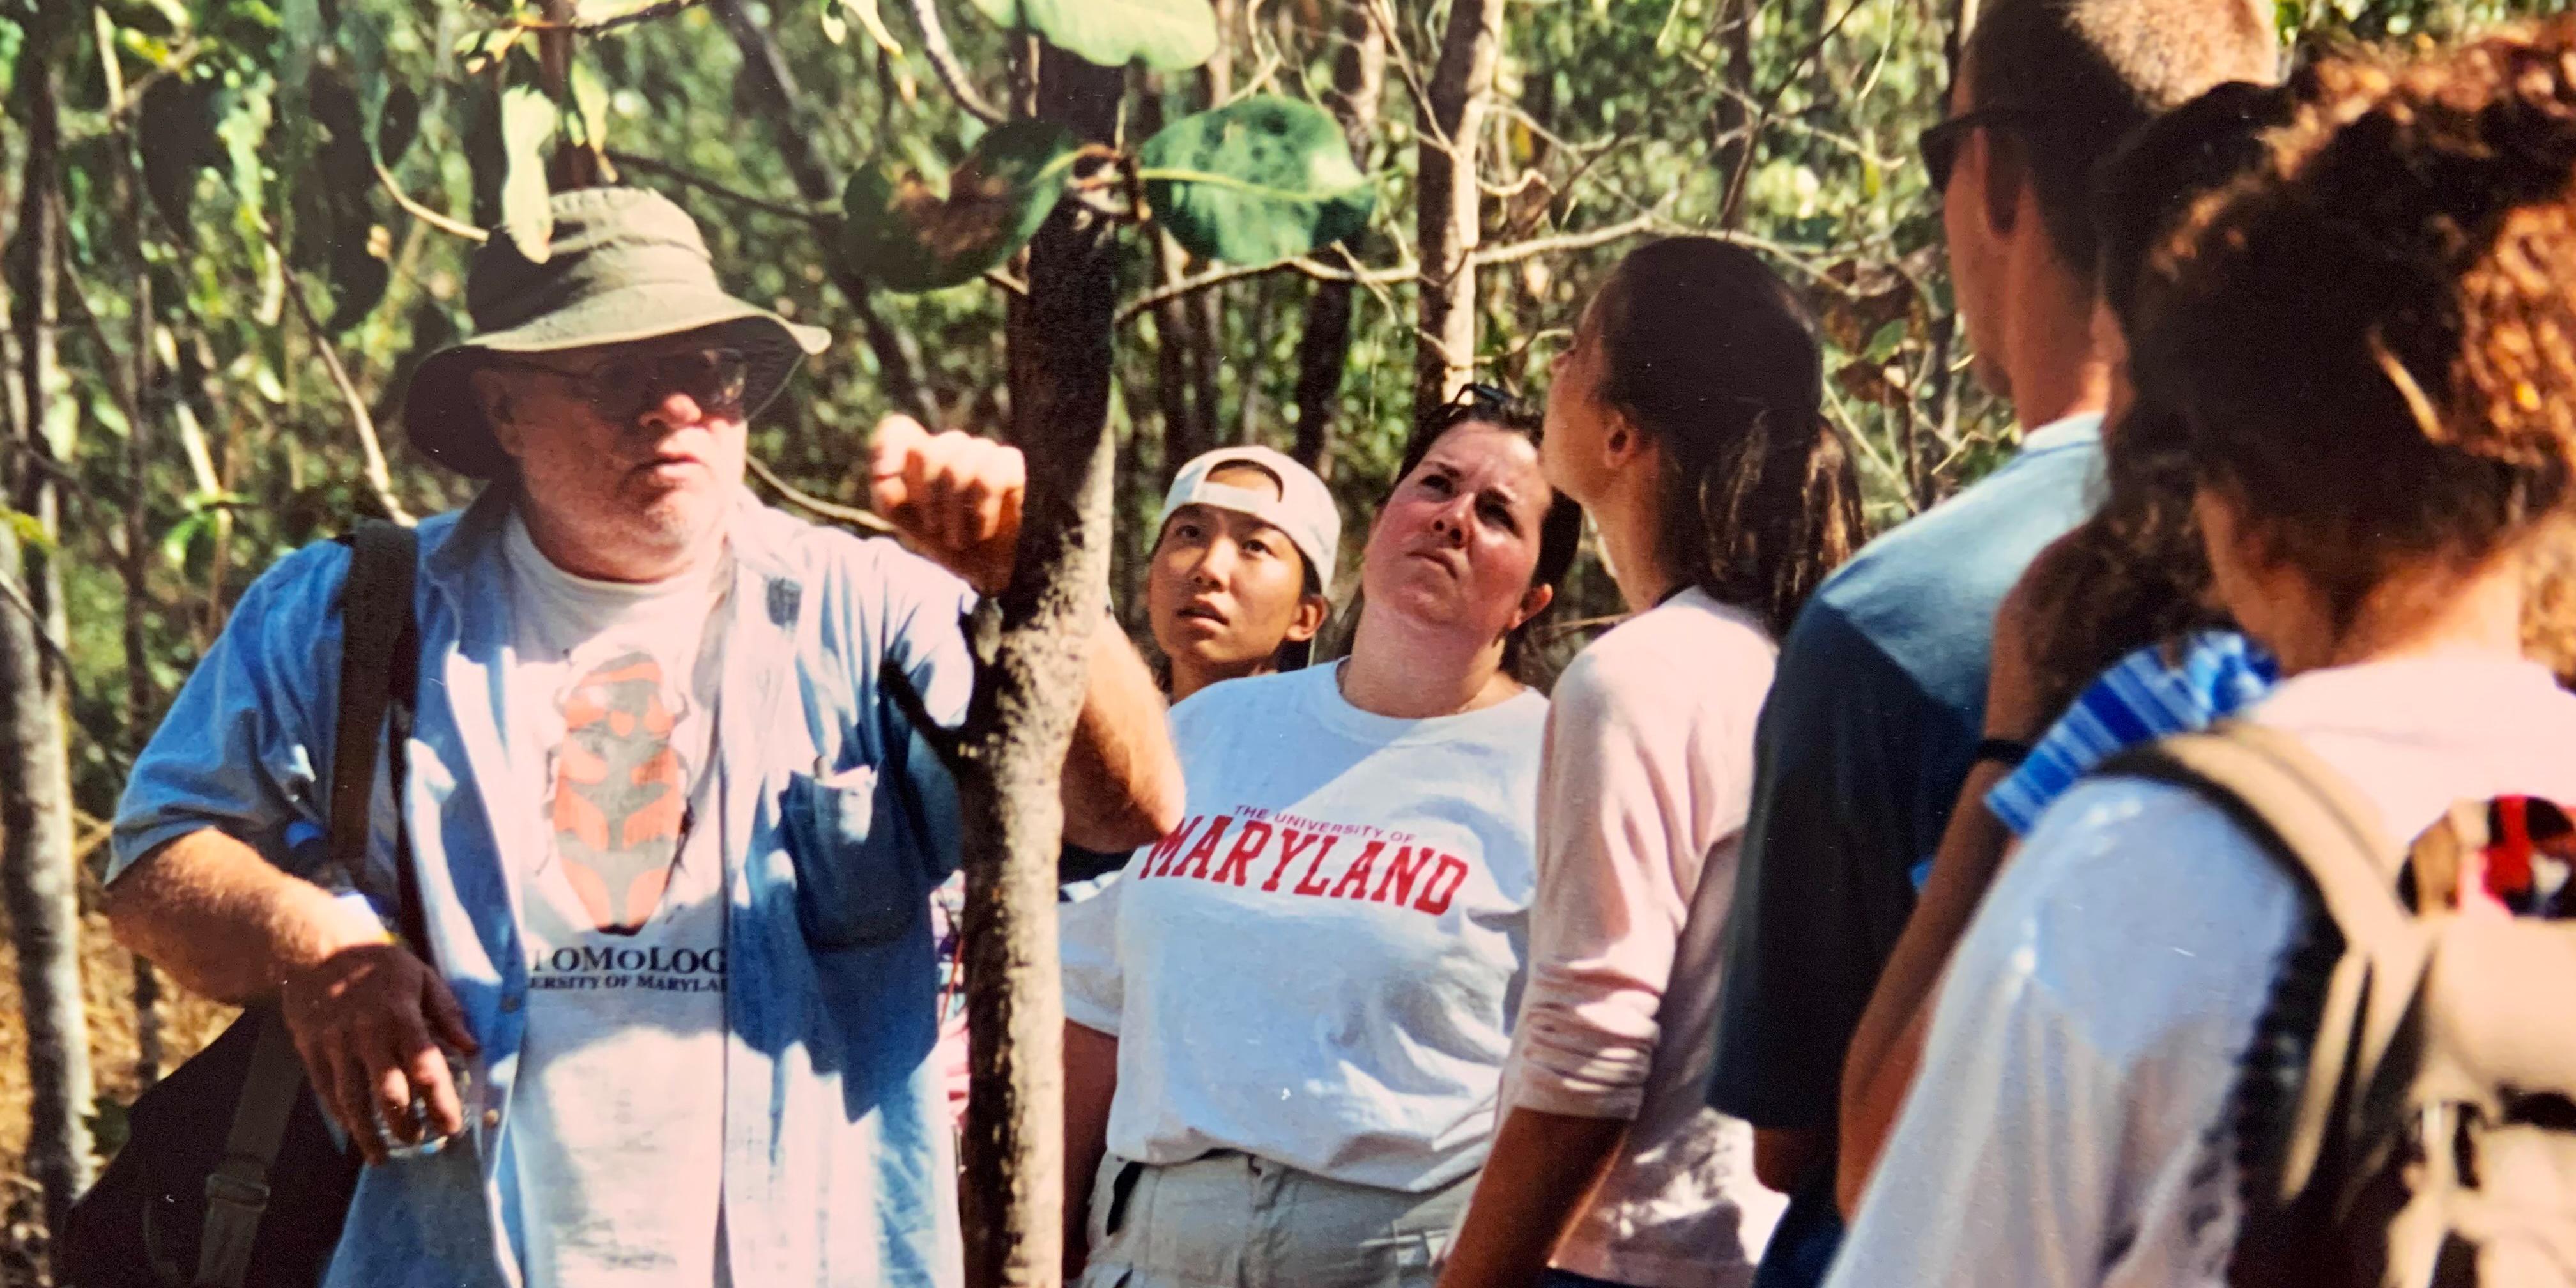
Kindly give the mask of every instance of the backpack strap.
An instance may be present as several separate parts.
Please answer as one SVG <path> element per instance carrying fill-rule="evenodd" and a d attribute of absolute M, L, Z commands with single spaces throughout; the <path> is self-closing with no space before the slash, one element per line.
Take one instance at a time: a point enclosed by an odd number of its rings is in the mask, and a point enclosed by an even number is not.
<path fill-rule="evenodd" d="M 2316 901 L 2342 938 L 2344 949 L 2330 976 L 2308 1066 L 2311 1073 L 2300 1086 L 2272 1201 L 2286 1207 L 2296 1202 L 2317 1174 L 2332 1148 L 2343 1141 L 2342 1119 L 2397 1040 L 2420 985 L 2431 952 L 2431 936 L 2402 904 L 2397 892 L 2399 857 L 2372 804 L 2287 732 L 2232 720 L 2203 733 L 2179 735 L 2123 754 L 2104 766 L 2103 772 L 2150 778 L 2184 787 L 2220 808 L 2258 839 Z"/>
<path fill-rule="evenodd" d="M 341 595 L 342 642 L 330 796 L 329 854 L 342 871 L 354 875 L 362 869 L 368 841 L 373 780 L 380 745 L 377 733 L 393 715 L 398 922 L 415 951 L 426 953 L 425 919 L 398 807 L 404 758 L 399 754 L 417 687 L 418 639 L 412 604 L 418 537 L 410 528 L 368 519 L 353 533 L 351 565 Z M 305 1092 L 304 1070 L 281 1012 L 271 1005 L 264 1015 L 220 1162 L 206 1180 L 207 1207 L 195 1281 L 196 1288 L 242 1288 L 269 1197 L 269 1180 L 297 1100 Z"/>

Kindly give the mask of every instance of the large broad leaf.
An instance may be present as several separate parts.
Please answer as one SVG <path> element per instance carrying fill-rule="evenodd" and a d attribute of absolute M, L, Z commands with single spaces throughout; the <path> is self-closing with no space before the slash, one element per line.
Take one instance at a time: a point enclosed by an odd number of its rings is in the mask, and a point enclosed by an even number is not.
<path fill-rule="evenodd" d="M 172 76 L 155 81 L 141 96 L 136 136 L 141 151 L 146 187 L 170 228 L 183 240 L 194 237 L 193 198 L 201 172 L 222 166 L 227 156 L 222 140 L 217 137 L 216 92 L 213 84 Z"/>
<path fill-rule="evenodd" d="M 1309 104 L 1265 95 L 1183 118 L 1150 138 L 1138 153 L 1155 219 L 1194 254 L 1247 265 L 1305 254 L 1363 231 L 1375 199 L 1373 186 L 1354 164 L 1343 131 L 1330 115 Z"/>
<path fill-rule="evenodd" d="M 376 143 L 378 159 L 388 167 L 397 163 L 406 153 L 417 136 L 421 115 L 421 103 L 417 93 L 407 86 L 397 85 L 391 90 L 383 103 L 377 126 Z"/>
<path fill-rule="evenodd" d="M 556 132 L 559 114 L 556 104 L 540 89 L 531 85 L 512 85 L 503 90 L 500 103 L 500 130 L 505 162 L 505 175 L 500 196 L 501 230 L 515 242 L 523 256 L 536 264 L 549 259 L 552 224 L 546 168 L 546 146 Z"/>
<path fill-rule="evenodd" d="M 1137 60 L 1156 70 L 1184 70 L 1206 63 L 1217 50 L 1218 31 L 1208 0 L 974 0 L 975 6 L 998 26 L 1029 29 L 1053 44 L 1099 66 L 1120 67 Z"/>
<path fill-rule="evenodd" d="M 990 130 L 948 179 L 945 192 L 914 175 L 891 176 L 875 165 L 860 170 L 844 193 L 843 253 L 863 275 L 890 289 L 914 293 L 962 284 L 1003 263 L 1036 232 L 1060 196 L 1079 144 L 1060 126 L 1037 120 L 1016 120 Z"/>

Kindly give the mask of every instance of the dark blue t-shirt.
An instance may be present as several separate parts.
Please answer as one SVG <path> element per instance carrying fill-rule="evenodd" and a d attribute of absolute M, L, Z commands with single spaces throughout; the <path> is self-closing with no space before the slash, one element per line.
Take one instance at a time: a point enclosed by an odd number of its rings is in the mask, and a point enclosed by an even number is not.
<path fill-rule="evenodd" d="M 1917 869 L 1935 852 L 1981 733 L 1994 618 L 2001 601 L 2039 550 L 2082 520 L 2094 501 L 2100 469 L 2099 416 L 2064 419 L 2029 435 L 2013 462 L 1945 503 L 1873 541 L 1822 586 L 1784 640 L 1774 684 L 1757 726 L 1755 779 L 1728 938 L 1710 1104 L 1761 1128 L 1834 1131 L 1843 1058 L 1860 1016 L 1915 902 Z M 1832 1184 L 1809 1178 L 1792 1206 L 1831 1205 Z"/>

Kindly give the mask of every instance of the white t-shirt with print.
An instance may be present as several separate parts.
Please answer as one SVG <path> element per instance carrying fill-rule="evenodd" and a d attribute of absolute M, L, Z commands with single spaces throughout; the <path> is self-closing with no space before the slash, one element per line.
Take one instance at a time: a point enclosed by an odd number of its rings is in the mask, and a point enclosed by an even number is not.
<path fill-rule="evenodd" d="M 2109 776 L 2083 781 L 2052 805 L 1989 893 L 1948 970 L 1919 1074 L 1828 1283 L 1834 1288 L 1903 1284 L 2219 1288 L 2242 1215 L 2227 1104 L 2280 960 L 2303 915 L 2294 880 L 2220 809 L 2173 785 Z M 2516 794 L 2576 801 L 2576 701 L 2541 667 L 2508 659 L 2440 654 L 2311 672 L 2289 679 L 2245 717 L 2294 734 L 2378 809 L 2384 828 L 2400 841 L 2419 835 L 2456 802 Z"/>
<path fill-rule="evenodd" d="M 1189 791 L 1183 823 L 1086 900 L 1061 905 L 1068 1018 L 1119 1038 L 1118 1085 L 1107 1129 L 1107 1147 L 1119 1156 L 1162 1165 L 1233 1149 L 1343 1182 L 1422 1193 L 1480 1168 L 1490 1143 L 1499 1079 L 1526 964 L 1528 907 L 1534 890 L 1534 809 L 1546 700 L 1531 692 L 1465 715 L 1406 721 L 1363 712 L 1341 698 L 1334 666 L 1213 685 L 1174 708 L 1171 725 Z"/>
<path fill-rule="evenodd" d="M 529 1288 L 587 1288 L 609 1284 L 703 1285 L 719 1282 L 725 1014 L 724 879 L 713 752 L 732 559 L 721 550 L 702 565 L 653 584 L 608 583 L 572 576 L 545 559 L 514 514 L 504 537 L 511 575 L 515 662 L 505 680 L 516 746 L 546 748 L 544 763 L 513 767 L 543 777 L 546 845 L 534 871 L 518 873 L 531 984 L 509 1145 L 517 1169 L 524 1267 Z"/>

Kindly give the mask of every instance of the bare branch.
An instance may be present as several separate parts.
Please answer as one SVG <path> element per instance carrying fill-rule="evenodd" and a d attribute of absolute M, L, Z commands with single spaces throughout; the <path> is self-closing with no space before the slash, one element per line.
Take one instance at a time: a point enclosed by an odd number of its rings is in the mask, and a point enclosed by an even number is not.
<path fill-rule="evenodd" d="M 362 449 L 362 475 L 389 519 L 408 527 L 416 522 L 395 494 L 386 457 L 367 400 L 355 386 L 328 335 L 307 300 L 295 271 L 291 267 L 282 269 L 286 297 L 308 333 L 330 379 L 349 412 Z M 282 261 L 287 255 L 272 229 L 263 228 L 263 235 Z"/>
<path fill-rule="evenodd" d="M 997 268 L 986 271 L 982 276 L 989 283 L 1016 297 L 1026 299 L 1029 293 L 1029 287 L 1026 282 L 1012 276 L 1004 269 Z"/>
<path fill-rule="evenodd" d="M 621 27 L 672 16 L 696 6 L 701 0 L 659 0 L 636 10 L 596 20 L 562 20 L 530 17 L 518 20 L 514 25 L 536 32 L 557 31 L 600 33 Z"/>
<path fill-rule="evenodd" d="M 490 235 L 487 231 L 451 218 L 423 205 L 407 194 L 382 162 L 377 160 L 374 169 L 380 185 L 392 198 L 400 208 L 425 224 L 440 231 L 479 243 L 487 241 Z"/>
<path fill-rule="evenodd" d="M 24 613 L 34 626 L 30 633 L 38 646 L 57 666 L 60 681 L 67 693 L 78 697 L 79 691 L 72 661 L 60 643 L 55 640 L 44 615 L 39 611 L 25 591 L 4 573 L 0 573 L 0 600 L 16 611 Z"/>
<path fill-rule="evenodd" d="M 1419 275 L 1419 266 L 1410 262 L 1383 269 L 1338 269 L 1309 257 L 1297 256 L 1254 265 L 1232 265 L 1172 282 L 1129 301 L 1118 310 L 1115 320 L 1120 326 L 1161 305 L 1219 285 L 1284 270 L 1295 271 L 1314 280 L 1374 285 L 1412 280 Z"/>
<path fill-rule="evenodd" d="M 949 43 L 937 9 L 937 0 L 911 0 L 910 8 L 921 35 L 923 50 L 942 82 L 963 110 L 987 124 L 1000 124 L 1007 119 L 1006 114 L 986 100 L 975 87 Z"/>
<path fill-rule="evenodd" d="M 834 218 L 831 212 L 794 207 L 742 192 L 705 176 L 664 161 L 616 150 L 607 150 L 604 155 L 615 165 L 665 177 L 686 186 L 755 210 L 820 227 Z"/>
<path fill-rule="evenodd" d="M 1502 245 L 1478 248 L 1468 255 L 1469 266 L 1478 268 L 1517 261 L 1545 254 L 1591 248 L 1667 226 L 1663 216 L 1649 212 L 1618 223 L 1576 232 L 1555 234 Z"/>
<path fill-rule="evenodd" d="M 791 503 L 810 512 L 875 533 L 891 535 L 895 530 L 888 521 L 870 511 L 825 500 L 811 495 L 787 483 L 756 456 L 746 456 L 746 463 L 751 473 Z"/>

